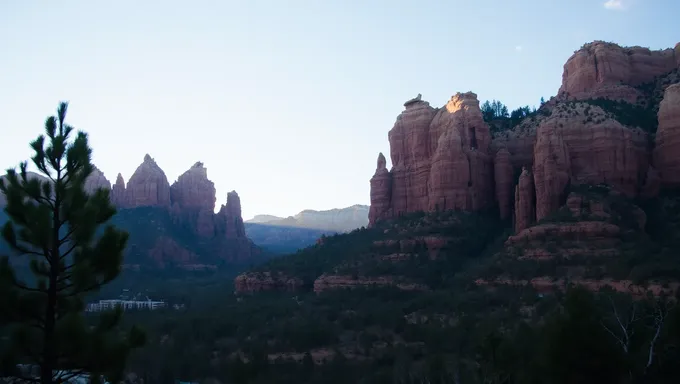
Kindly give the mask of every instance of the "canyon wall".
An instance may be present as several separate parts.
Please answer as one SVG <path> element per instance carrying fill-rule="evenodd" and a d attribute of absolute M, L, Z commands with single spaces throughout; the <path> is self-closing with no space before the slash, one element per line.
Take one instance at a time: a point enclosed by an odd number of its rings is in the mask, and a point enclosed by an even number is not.
<path fill-rule="evenodd" d="M 479 210 L 492 206 L 494 198 L 493 177 L 493 159 L 490 152 L 491 137 L 488 125 L 483 120 L 476 93 L 456 93 L 443 108 L 435 109 L 419 97 L 407 101 L 404 105 L 405 109 L 399 116 L 388 136 L 390 142 L 392 169 L 387 171 L 385 157 L 379 154 L 376 171 L 371 181 L 371 208 L 369 214 L 369 226 L 378 220 L 393 218 L 409 212 L 458 209 L 463 210 Z"/>
<path fill-rule="evenodd" d="M 407 102 L 388 135 L 392 168 L 388 171 L 385 156 L 379 155 L 375 174 L 370 181 L 370 226 L 381 220 L 394 218 L 408 212 L 446 210 L 481 211 L 496 204 L 499 216 L 504 219 L 514 217 L 516 232 L 545 217 L 565 203 L 569 187 L 581 184 L 606 184 L 627 196 L 649 198 L 657 195 L 660 188 L 680 186 L 680 125 L 680 80 L 680 43 L 673 49 L 654 51 L 639 47 L 624 47 L 596 40 L 585 45 L 566 61 L 559 93 L 542 106 L 538 112 L 511 129 L 491 134 L 489 126 L 483 120 L 476 95 L 472 92 L 458 93 L 442 108 L 433 108 L 419 96 Z M 658 126 L 635 118 L 642 114 L 657 113 Z"/>

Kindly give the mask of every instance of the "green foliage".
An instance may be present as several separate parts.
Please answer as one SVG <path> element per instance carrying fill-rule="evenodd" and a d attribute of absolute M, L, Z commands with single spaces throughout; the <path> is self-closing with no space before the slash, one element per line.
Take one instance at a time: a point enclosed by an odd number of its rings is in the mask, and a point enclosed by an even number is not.
<path fill-rule="evenodd" d="M 508 113 L 508 109 L 502 102 L 495 100 L 490 102 L 487 100 L 480 106 L 484 121 L 490 124 L 491 131 L 493 133 L 512 129 L 521 123 L 526 118 L 534 116 L 538 114 L 539 110 L 526 106 L 520 107 Z M 542 97 L 541 99 L 541 107 L 545 102 Z M 544 110 L 540 110 L 542 114 Z"/>
<path fill-rule="evenodd" d="M 19 174 L 13 169 L 8 169 L 6 180 L 0 180 L 0 189 L 7 199 L 6 213 L 9 219 L 2 228 L 2 237 L 10 248 L 13 259 L 29 259 L 34 278 L 32 283 L 17 277 L 8 255 L 0 260 L 0 323 L 6 336 L 0 343 L 1 368 L 4 374 L 23 376 L 15 368 L 17 364 L 34 364 L 40 367 L 40 383 L 61 382 L 67 374 L 56 374 L 58 370 L 91 372 L 95 378 L 100 373 L 113 380 L 121 377 L 129 350 L 143 344 L 143 336 L 134 326 L 127 336 L 121 334 L 117 326 L 120 321 L 120 311 L 102 315 L 95 327 L 88 326 L 83 318 L 84 296 L 116 278 L 119 273 L 128 234 L 107 223 L 117 213 L 109 200 L 109 191 L 101 189 L 90 195 L 85 192 L 85 180 L 93 170 L 87 134 L 78 132 L 74 141 L 68 141 L 73 128 L 65 123 L 67 104 L 61 103 L 56 116 L 49 117 L 44 125 L 47 139 L 42 135 L 30 144 L 35 153 L 31 161 L 48 181 L 27 178 L 27 161 L 21 164 Z M 99 226 L 105 226 L 100 236 L 95 235 Z"/>
<path fill-rule="evenodd" d="M 598 106 L 611 115 L 622 124 L 632 127 L 638 127 L 649 133 L 655 133 L 658 127 L 658 120 L 656 112 L 652 105 L 644 106 L 634 105 L 624 101 L 606 99 L 605 98 L 589 99 L 584 102 Z"/>

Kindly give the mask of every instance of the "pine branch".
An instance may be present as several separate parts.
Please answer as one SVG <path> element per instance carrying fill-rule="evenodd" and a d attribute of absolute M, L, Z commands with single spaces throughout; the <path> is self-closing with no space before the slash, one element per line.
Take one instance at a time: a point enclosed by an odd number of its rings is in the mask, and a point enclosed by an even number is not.
<path fill-rule="evenodd" d="M 75 248 L 78 247 L 78 244 L 74 243 L 68 250 L 60 255 L 59 260 L 64 260 L 68 255 L 72 253 Z"/>
<path fill-rule="evenodd" d="M 77 226 L 74 226 L 63 238 L 59 240 L 59 246 L 66 244 L 70 239 L 70 238 L 75 232 L 78 228 Z"/>
<path fill-rule="evenodd" d="M 46 290 L 41 289 L 39 288 L 35 288 L 29 287 L 19 282 L 15 279 L 11 279 L 12 283 L 16 288 L 26 291 L 31 292 L 42 293 L 46 293 Z"/>
<path fill-rule="evenodd" d="M 68 382 L 69 380 L 74 378 L 80 375 L 87 373 L 88 372 L 83 369 L 80 369 L 76 370 L 70 370 L 68 374 L 64 375 L 61 374 L 63 373 L 58 373 L 55 375 L 53 375 L 53 380 L 54 384 L 59 384 Z"/>

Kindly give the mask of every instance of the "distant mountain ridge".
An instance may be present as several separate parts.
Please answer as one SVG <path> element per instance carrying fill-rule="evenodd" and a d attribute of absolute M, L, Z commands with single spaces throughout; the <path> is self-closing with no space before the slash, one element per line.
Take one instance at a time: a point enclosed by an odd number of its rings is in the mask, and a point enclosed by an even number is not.
<path fill-rule="evenodd" d="M 326 210 L 304 210 L 293 216 L 282 218 L 271 215 L 257 215 L 245 223 L 249 223 L 266 224 L 270 226 L 283 227 L 291 227 L 313 229 L 328 231 L 347 232 L 368 225 L 368 218 L 369 206 L 357 204 L 349 207 Z"/>

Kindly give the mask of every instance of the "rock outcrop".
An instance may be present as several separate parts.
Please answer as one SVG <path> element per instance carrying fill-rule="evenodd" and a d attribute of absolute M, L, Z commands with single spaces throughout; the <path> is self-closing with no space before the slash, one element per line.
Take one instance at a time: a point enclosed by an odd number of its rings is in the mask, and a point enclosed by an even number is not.
<path fill-rule="evenodd" d="M 581 100 L 601 97 L 622 100 L 635 103 L 642 93 L 634 87 L 651 81 L 657 76 L 665 74 L 678 67 L 678 59 L 674 49 L 667 49 L 659 51 L 652 51 L 647 48 L 637 47 L 622 47 L 615 44 L 601 41 L 596 41 L 585 45 L 570 57 L 564 67 L 562 83 L 557 96 L 564 99 L 576 99 Z"/>
<path fill-rule="evenodd" d="M 123 208 L 125 207 L 126 199 L 126 185 L 122 175 L 118 173 L 115 183 L 112 187 L 111 193 L 110 195 L 111 201 L 116 207 Z"/>
<path fill-rule="evenodd" d="M 105 176 L 101 170 L 99 170 L 95 165 L 92 172 L 86 180 L 85 185 L 85 191 L 91 194 L 94 193 L 97 189 L 101 189 L 110 190 L 111 188 L 111 184 L 109 180 Z"/>
<path fill-rule="evenodd" d="M 680 186 L 680 159 L 676 154 L 680 145 L 680 108 L 680 88 L 678 74 L 680 59 L 680 43 L 673 49 L 654 51 L 639 47 L 622 47 L 599 40 L 585 45 L 571 56 L 564 66 L 563 80 L 557 96 L 542 105 L 541 109 L 510 129 L 495 125 L 493 144 L 474 93 L 456 94 L 443 108 L 435 109 L 419 96 L 408 101 L 389 134 L 392 169 L 388 171 L 383 157 L 379 156 L 377 169 L 371 181 L 370 226 L 380 220 L 398 217 L 407 212 L 445 210 L 482 210 L 497 201 L 500 217 L 507 218 L 514 212 L 516 229 L 520 231 L 564 204 L 568 187 L 583 184 L 606 184 L 630 197 L 650 198 L 658 195 L 661 187 Z M 646 116 L 658 108 L 658 130 L 656 134 L 656 147 L 652 157 L 649 140 L 657 125 Z M 515 178 L 519 169 L 526 169 L 520 181 Z M 593 100 L 606 97 L 613 100 Z"/>
<path fill-rule="evenodd" d="M 483 121 L 476 93 L 457 93 L 442 109 L 435 109 L 418 97 L 405 103 L 405 109 L 397 118 L 395 125 L 389 133 L 390 153 L 393 166 L 390 172 L 386 171 L 384 158 L 379 156 L 376 173 L 371 181 L 371 201 L 372 209 L 369 219 L 371 226 L 377 220 L 396 217 L 408 212 L 457 209 L 478 210 L 488 207 L 493 203 L 493 161 L 489 152 L 491 140 L 488 125 Z"/>
<path fill-rule="evenodd" d="M 238 238 L 245 238 L 245 228 L 241 213 L 241 205 L 240 198 L 236 191 L 232 191 L 227 194 L 227 200 L 226 205 L 222 205 L 217 215 L 220 227 L 227 238 L 233 239 Z"/>
<path fill-rule="evenodd" d="M 207 174 L 207 170 L 201 162 L 197 162 L 187 171 L 179 176 L 178 180 L 170 186 L 170 196 L 172 203 L 172 211 L 175 216 L 186 223 L 200 236 L 206 238 L 211 238 L 215 235 L 214 213 L 216 198 L 216 190 L 213 182 L 208 179 Z"/>
<path fill-rule="evenodd" d="M 148 154 L 145 155 L 143 163 L 138 167 L 128 181 L 125 194 L 125 206 L 130 207 L 151 206 L 170 207 L 170 185 L 164 172 Z"/>
<path fill-rule="evenodd" d="M 234 283 L 235 292 L 240 294 L 274 290 L 283 291 L 294 291 L 302 287 L 304 283 L 300 278 L 287 276 L 281 273 L 259 272 L 252 272 L 239 275 L 235 278 Z"/>
<path fill-rule="evenodd" d="M 383 154 L 381 152 L 378 157 L 376 171 L 370 182 L 370 199 L 369 222 L 375 222 L 378 218 L 383 217 L 390 216 L 391 188 L 392 179 L 390 174 L 386 167 L 386 160 Z"/>
<path fill-rule="evenodd" d="M 582 103 L 565 103 L 555 108 L 551 117 L 540 124 L 534 148 L 534 180 L 536 192 L 536 219 L 540 220 L 561 205 L 565 197 L 564 193 L 568 185 L 583 184 L 608 184 L 631 197 L 637 196 L 649 169 L 648 135 L 640 129 L 627 127 L 607 115 L 601 108 Z"/>
<path fill-rule="evenodd" d="M 659 125 L 656 136 L 656 145 L 654 151 L 654 165 L 659 172 L 662 184 L 668 187 L 680 187 L 680 83 L 669 86 L 666 90 L 663 99 L 660 104 L 658 114 Z"/>

